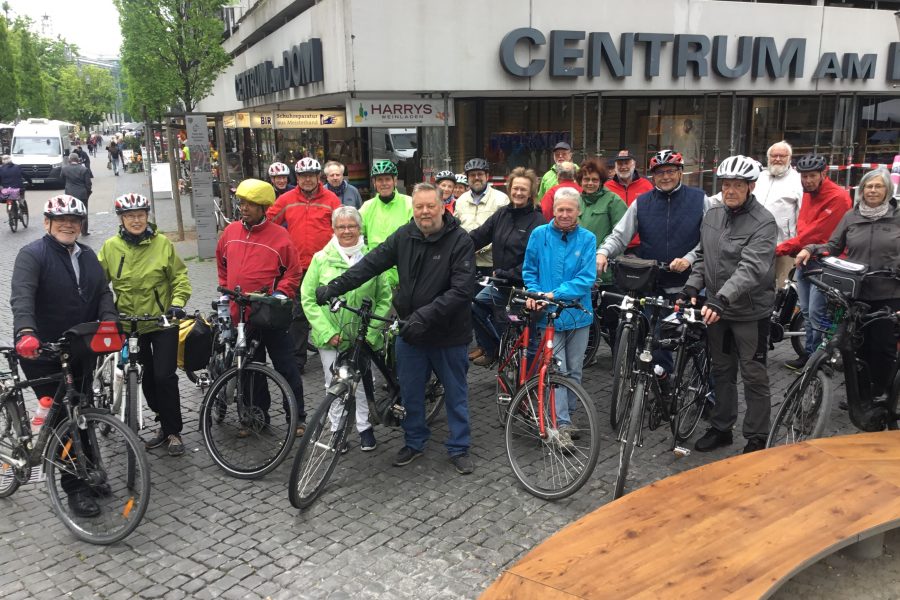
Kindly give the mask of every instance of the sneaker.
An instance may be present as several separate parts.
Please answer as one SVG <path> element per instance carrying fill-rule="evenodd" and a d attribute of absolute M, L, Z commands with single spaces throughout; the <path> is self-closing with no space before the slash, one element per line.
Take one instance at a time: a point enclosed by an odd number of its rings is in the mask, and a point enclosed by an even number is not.
<path fill-rule="evenodd" d="M 306 422 L 302 422 L 298 424 L 298 425 L 295 432 L 298 438 L 303 436 L 306 430 Z"/>
<path fill-rule="evenodd" d="M 360 447 L 361 451 L 366 452 L 372 451 L 376 448 L 377 444 L 375 437 L 373 427 L 360 432 Z"/>
<path fill-rule="evenodd" d="M 797 371 L 799 371 L 803 369 L 808 361 L 809 355 L 804 355 L 794 359 L 786 362 L 785 365 L 788 368 Z"/>
<path fill-rule="evenodd" d="M 558 430 L 556 441 L 560 448 L 566 451 L 570 451 L 574 449 L 574 444 L 570 435 L 571 428 L 569 427 L 561 426 Z"/>
<path fill-rule="evenodd" d="M 406 465 L 423 455 L 423 452 L 415 450 L 405 445 L 398 453 L 392 464 L 397 467 Z"/>
<path fill-rule="evenodd" d="M 156 432 L 152 438 L 145 441 L 145 449 L 154 449 L 160 447 L 168 440 L 169 436 L 163 433 L 161 428 L 156 431 Z"/>
<path fill-rule="evenodd" d="M 569 424 L 563 424 L 558 427 L 559 433 L 566 432 L 572 441 L 576 441 L 581 439 L 580 430 Z"/>
<path fill-rule="evenodd" d="M 765 449 L 766 445 L 766 439 L 762 438 L 749 438 L 743 450 L 743 454 L 748 454 L 756 451 Z"/>
<path fill-rule="evenodd" d="M 183 455 L 185 451 L 184 445 L 179 435 L 172 434 L 168 436 L 168 447 L 167 449 L 169 456 L 175 457 Z"/>
<path fill-rule="evenodd" d="M 349 452 L 349 442 L 345 439 L 340 446 L 338 450 L 341 455 L 345 454 Z M 333 431 L 332 434 L 332 446 L 336 446 L 335 445 L 338 439 L 341 436 L 342 432 L 338 431 Z"/>
<path fill-rule="evenodd" d="M 472 473 L 474 469 L 474 465 L 472 460 L 468 453 L 463 453 L 456 455 L 450 456 L 450 461 L 453 465 L 458 473 L 463 475 Z"/>
<path fill-rule="evenodd" d="M 711 427 L 707 431 L 695 444 L 694 449 L 700 452 L 708 452 L 718 448 L 727 446 L 733 443 L 732 431 L 721 432 Z"/>
<path fill-rule="evenodd" d="M 250 437 L 251 433 L 250 429 L 246 427 L 240 427 L 237 432 L 236 435 L 237 438 L 242 439 L 249 437 Z"/>
<path fill-rule="evenodd" d="M 481 347 L 477 347 L 468 353 L 468 359 L 473 362 L 475 359 L 480 357 L 486 353 Z"/>
<path fill-rule="evenodd" d="M 489 367 L 495 363 L 496 357 L 491 356 L 483 352 L 479 357 L 476 358 L 472 361 L 474 365 L 485 367 Z"/>
<path fill-rule="evenodd" d="M 101 509 L 95 500 L 89 496 L 87 492 L 83 491 L 77 491 L 68 495 L 67 499 L 69 507 L 74 515 L 80 518 L 90 518 L 100 515 Z"/>

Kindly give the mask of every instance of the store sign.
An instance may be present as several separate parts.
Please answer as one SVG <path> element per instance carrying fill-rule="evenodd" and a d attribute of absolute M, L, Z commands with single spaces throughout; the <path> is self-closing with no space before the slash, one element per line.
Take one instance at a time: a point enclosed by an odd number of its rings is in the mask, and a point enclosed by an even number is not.
<path fill-rule="evenodd" d="M 725 79 L 734 79 L 749 75 L 754 78 L 767 77 L 771 79 L 803 77 L 807 43 L 806 38 L 788 38 L 779 50 L 774 37 L 740 36 L 736 41 L 725 35 L 716 35 L 711 38 L 705 35 L 656 33 L 622 33 L 617 47 L 609 32 L 591 32 L 567 30 L 551 30 L 549 39 L 540 31 L 533 28 L 518 28 L 506 34 L 500 43 L 499 58 L 502 66 L 510 75 L 529 78 L 541 73 L 549 65 L 549 76 L 558 78 L 599 77 L 604 71 L 612 77 L 620 79 L 633 76 L 633 54 L 636 46 L 643 46 L 645 57 L 643 75 L 648 79 L 660 76 L 663 49 L 671 46 L 671 76 L 676 79 L 691 75 L 695 78 L 709 77 L 710 73 Z M 811 79 L 869 80 L 874 78 L 878 54 L 845 53 L 840 56 L 834 52 L 823 51 Z M 889 44 L 887 81 L 900 81 L 900 43 Z M 531 58 L 527 64 L 519 63 L 514 52 L 521 43 L 530 47 L 535 55 L 541 46 L 549 46 L 548 58 Z M 734 65 L 727 62 L 729 43 L 738 44 Z M 587 38 L 587 48 L 582 44 Z"/>
<path fill-rule="evenodd" d="M 223 127 L 231 129 L 236 128 L 236 119 L 235 115 L 223 115 Z"/>
<path fill-rule="evenodd" d="M 346 102 L 347 121 L 351 126 L 360 127 L 388 127 L 443 126 L 446 120 L 449 126 L 455 125 L 455 121 L 452 100 L 448 104 L 448 111 L 444 114 L 444 99 L 420 99 L 413 99 L 387 100 L 351 99 Z"/>
<path fill-rule="evenodd" d="M 238 101 L 244 101 L 256 97 L 306 85 L 324 80 L 323 56 L 321 39 L 314 38 L 283 51 L 280 65 L 276 66 L 273 61 L 266 61 L 235 75 L 235 91 Z"/>
<path fill-rule="evenodd" d="M 249 128 L 251 125 L 251 118 L 250 113 L 246 112 L 240 112 L 235 114 L 236 120 L 236 126 L 239 128 Z"/>
<path fill-rule="evenodd" d="M 250 127 L 254 128 L 273 129 L 273 118 L 271 112 L 264 113 L 250 113 Z"/>
<path fill-rule="evenodd" d="M 341 128 L 346 127 L 345 113 L 341 111 L 274 111 L 275 124 L 274 124 L 277 129 L 303 128 L 308 129 Z"/>
<path fill-rule="evenodd" d="M 197 233 L 198 254 L 199 258 L 214 258 L 217 241 L 217 230 L 214 209 L 212 174 L 207 120 L 204 115 L 186 115 L 186 143 L 190 150 L 190 160 L 188 166 L 190 171 L 193 212 Z"/>

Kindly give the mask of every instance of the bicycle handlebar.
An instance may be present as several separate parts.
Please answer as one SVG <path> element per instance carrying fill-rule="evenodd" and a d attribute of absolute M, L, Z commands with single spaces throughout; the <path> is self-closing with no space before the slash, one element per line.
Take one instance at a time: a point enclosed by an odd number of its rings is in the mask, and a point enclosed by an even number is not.
<path fill-rule="evenodd" d="M 391 318 L 379 316 L 370 310 L 368 311 L 364 311 L 360 308 L 352 307 L 348 305 L 345 299 L 341 298 L 335 298 L 330 306 L 330 311 L 334 313 L 341 309 L 343 309 L 362 317 L 366 316 L 371 319 L 386 323 L 391 325 L 395 323 L 402 327 L 406 324 L 406 321 L 402 320 L 397 317 Z"/>
<path fill-rule="evenodd" d="M 671 271 L 670 263 L 660 261 L 656 261 L 656 266 L 662 271 Z M 608 265 L 615 265 L 619 263 L 620 258 L 607 258 Z"/>
<path fill-rule="evenodd" d="M 557 306 L 560 310 L 569 309 L 576 309 L 590 314 L 581 304 L 578 300 L 572 301 L 568 301 L 549 297 L 544 294 L 529 291 L 522 289 L 517 289 L 513 288 L 513 296 L 517 297 L 530 299 Z"/>
<path fill-rule="evenodd" d="M 141 316 L 124 314 L 120 313 L 119 318 L 120 322 L 127 322 L 131 324 L 132 329 L 132 333 L 135 331 L 137 323 L 142 322 L 156 322 L 163 328 L 172 326 L 166 314 L 162 314 L 157 316 L 146 314 Z"/>
<path fill-rule="evenodd" d="M 485 276 L 476 282 L 477 284 L 483 287 L 493 286 L 494 284 L 499 285 L 508 285 L 509 281 L 508 280 L 491 276 Z"/>

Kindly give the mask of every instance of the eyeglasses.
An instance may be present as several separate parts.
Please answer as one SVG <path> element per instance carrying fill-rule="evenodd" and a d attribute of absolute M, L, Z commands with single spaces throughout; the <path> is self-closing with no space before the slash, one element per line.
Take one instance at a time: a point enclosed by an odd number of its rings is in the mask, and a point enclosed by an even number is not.
<path fill-rule="evenodd" d="M 653 172 L 653 176 L 661 176 L 666 177 L 673 176 L 680 171 L 677 169 L 671 168 L 669 169 L 659 169 Z"/>
<path fill-rule="evenodd" d="M 121 217 L 126 220 L 135 221 L 146 220 L 149 216 L 143 211 L 136 211 L 134 212 L 127 212 L 122 214 Z"/>
<path fill-rule="evenodd" d="M 882 183 L 877 182 L 875 183 L 870 183 L 865 185 L 864 188 L 866 190 L 881 190 L 886 189 L 886 186 Z"/>
<path fill-rule="evenodd" d="M 352 231 L 357 230 L 361 227 L 358 225 L 355 224 L 351 225 L 338 225 L 333 228 L 337 231 Z"/>
<path fill-rule="evenodd" d="M 582 183 L 598 183 L 602 180 L 598 177 L 596 177 L 584 176 L 582 179 Z"/>
<path fill-rule="evenodd" d="M 769 157 L 771 159 L 782 159 L 782 160 L 790 158 L 790 155 L 786 154 L 770 154 Z"/>

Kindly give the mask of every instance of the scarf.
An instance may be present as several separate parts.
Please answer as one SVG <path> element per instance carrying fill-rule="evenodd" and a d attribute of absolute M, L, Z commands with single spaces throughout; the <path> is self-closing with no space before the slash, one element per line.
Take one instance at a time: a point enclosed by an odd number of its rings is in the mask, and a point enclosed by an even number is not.
<path fill-rule="evenodd" d="M 326 188 L 327 188 L 340 198 L 343 198 L 343 194 L 346 188 L 347 184 L 346 180 L 343 180 L 339 186 L 335 187 L 331 186 L 330 184 L 326 184 Z"/>
<path fill-rule="evenodd" d="M 154 236 L 155 234 L 154 230 L 149 225 L 141 234 L 135 235 L 126 230 L 124 226 L 120 225 L 119 235 L 126 242 L 133 245 L 138 245 L 145 240 Z"/>
<path fill-rule="evenodd" d="M 330 242 L 347 264 L 347 265 L 351 267 L 361 260 L 363 256 L 362 250 L 365 245 L 365 241 L 362 235 L 354 246 L 347 247 L 341 246 L 336 236 L 332 236 Z"/>
<path fill-rule="evenodd" d="M 890 201 L 886 199 L 878 206 L 874 208 L 865 203 L 865 201 L 860 202 L 858 206 L 861 216 L 871 220 L 876 220 L 886 215 L 890 207 Z"/>

